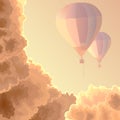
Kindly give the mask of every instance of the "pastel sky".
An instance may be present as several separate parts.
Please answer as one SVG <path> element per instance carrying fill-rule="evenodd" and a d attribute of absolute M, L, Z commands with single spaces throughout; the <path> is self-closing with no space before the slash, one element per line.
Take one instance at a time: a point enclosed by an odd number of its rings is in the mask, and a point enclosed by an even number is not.
<path fill-rule="evenodd" d="M 120 0 L 50 0 L 52 1 L 45 0 L 39 1 L 41 0 L 28 0 L 26 5 L 25 8 L 26 20 L 24 24 L 24 30 L 28 44 L 26 48 L 27 55 L 34 61 L 39 64 L 42 65 L 43 68 L 51 77 L 53 84 L 57 87 L 63 92 L 70 92 L 77 93 L 82 90 L 86 90 L 90 84 L 92 84 L 96 86 L 100 86 L 103 85 L 109 87 L 110 87 L 114 85 L 120 85 L 120 74 L 119 76 L 120 68 L 120 52 L 119 54 L 120 48 L 120 12 Z M 67 4 L 71 3 L 72 2 L 87 2 L 92 4 L 96 6 L 100 10 L 102 14 L 103 20 L 102 26 L 100 31 L 102 31 L 108 33 L 111 37 L 112 42 L 109 50 L 102 62 L 102 67 L 98 69 L 97 61 L 88 53 L 86 53 L 84 57 L 85 61 L 85 65 L 81 65 L 79 62 L 80 56 L 74 50 L 59 33 L 57 30 L 56 25 L 56 15 L 59 11 L 62 8 Z"/>

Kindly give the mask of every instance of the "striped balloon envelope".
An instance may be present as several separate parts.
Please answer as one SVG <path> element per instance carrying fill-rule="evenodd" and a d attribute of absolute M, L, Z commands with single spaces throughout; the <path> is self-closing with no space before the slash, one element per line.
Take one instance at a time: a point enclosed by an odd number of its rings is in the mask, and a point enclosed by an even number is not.
<path fill-rule="evenodd" d="M 92 43 L 88 50 L 91 55 L 96 58 L 99 64 L 100 67 L 100 64 L 103 58 L 106 54 L 109 48 L 110 48 L 111 40 L 110 36 L 106 33 L 104 32 L 99 32 L 97 36 L 93 42 Z"/>
<path fill-rule="evenodd" d="M 100 12 L 95 6 L 88 3 L 81 3 L 77 2 L 79 3 L 72 3 L 64 7 L 58 14 L 56 18 L 56 23 L 58 30 L 62 35 L 71 45 L 79 54 L 81 57 L 80 63 L 84 63 L 84 60 L 82 58 L 88 48 L 92 42 L 95 38 L 98 33 L 101 26 L 102 20 L 102 16 Z"/>

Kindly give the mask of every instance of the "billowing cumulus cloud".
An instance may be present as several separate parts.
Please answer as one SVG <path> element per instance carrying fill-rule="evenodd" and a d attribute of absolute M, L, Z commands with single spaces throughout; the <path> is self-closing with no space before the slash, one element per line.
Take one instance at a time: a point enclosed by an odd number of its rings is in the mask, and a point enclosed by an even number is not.
<path fill-rule="evenodd" d="M 58 115 L 60 120 L 64 120 L 64 114 L 69 108 L 71 104 L 75 103 L 75 97 L 71 94 L 72 95 L 67 94 L 63 94 L 51 85 L 50 81 L 51 81 L 50 77 L 41 70 L 40 66 L 36 66 L 32 64 L 29 64 L 29 70 L 30 68 L 29 75 L 26 79 L 26 80 L 21 81 L 19 84 L 13 87 L 8 91 L 0 94 L 0 108 L 1 120 L 7 120 L 8 118 L 11 120 L 29 120 L 31 117 L 31 120 L 52 120 L 56 120 L 56 116 L 58 119 Z"/>
<path fill-rule="evenodd" d="M 1 0 L 0 3 L 0 62 L 2 62 L 14 56 L 19 54 L 26 45 L 26 41 L 22 35 L 22 30 L 21 32 L 22 28 L 21 25 L 24 19 L 22 18 L 24 18 L 21 11 L 23 10 L 18 6 L 20 6 L 18 2 L 16 1 L 18 0 Z"/>
<path fill-rule="evenodd" d="M 21 28 L 22 28 L 21 25 L 23 21 L 23 16 L 21 11 L 22 11 L 21 7 L 17 7 L 20 6 L 18 2 L 15 0 L 0 0 L 0 93 L 7 91 L 13 86 L 17 85 L 19 82 L 20 81 L 26 78 L 29 74 L 29 68 L 27 64 L 26 65 L 27 58 L 24 53 L 23 49 L 26 45 L 26 41 L 22 35 Z"/>
<path fill-rule="evenodd" d="M 71 105 L 70 110 L 65 113 L 66 119 L 67 120 L 119 120 L 120 118 L 120 88 L 115 86 L 111 88 L 99 87 L 90 86 L 87 92 L 81 92 L 77 97 L 76 104 Z"/>
<path fill-rule="evenodd" d="M 38 66 L 30 65 L 30 74 L 25 81 L 21 81 L 19 84 L 8 91 L 4 93 L 0 94 L 1 102 L 1 103 L 3 102 L 4 103 L 4 100 L 9 102 L 6 102 L 5 105 L 3 103 L 3 107 L 1 104 L 1 110 L 2 108 L 1 114 L 4 116 L 2 117 L 7 117 L 7 116 L 11 118 L 11 119 L 13 118 L 17 120 L 25 120 L 29 118 L 37 111 L 38 107 L 38 106 L 45 105 L 47 103 L 49 96 L 48 89 L 50 88 L 48 87 L 50 84 L 50 79 L 47 75 L 43 74 Z M 7 108 L 14 108 L 10 111 L 7 110 L 10 110 Z M 7 114 L 8 111 L 8 116 Z"/>
<path fill-rule="evenodd" d="M 31 120 L 29 119 L 36 120 L 55 120 L 59 118 L 59 120 L 64 120 L 64 114 L 69 108 L 71 104 L 75 103 L 75 99 L 74 95 L 64 94 L 63 94 L 58 90 L 51 84 L 51 79 L 42 69 L 39 65 L 33 64 L 33 62 L 30 62 L 27 57 L 25 53 L 24 48 L 27 44 L 22 32 L 23 26 L 24 16 L 23 11 L 24 3 L 27 1 L 23 0 L 0 0 L 0 120 Z"/>
<path fill-rule="evenodd" d="M 4 92 L 4 91 L 8 90 L 13 86 L 17 85 L 19 82 L 20 81 L 24 80 L 29 74 L 29 68 L 28 64 L 25 63 L 26 61 L 24 53 L 20 53 L 22 54 L 19 54 L 19 56 L 14 56 L 9 59 L 6 60 L 2 62 L 0 62 L 0 93 Z"/>
<path fill-rule="evenodd" d="M 64 113 L 69 110 L 70 105 L 74 103 L 75 103 L 75 97 L 72 95 L 64 94 L 60 94 L 60 95 L 51 101 L 47 101 L 49 102 L 45 105 L 40 106 L 37 113 L 29 120 L 65 120 Z"/>

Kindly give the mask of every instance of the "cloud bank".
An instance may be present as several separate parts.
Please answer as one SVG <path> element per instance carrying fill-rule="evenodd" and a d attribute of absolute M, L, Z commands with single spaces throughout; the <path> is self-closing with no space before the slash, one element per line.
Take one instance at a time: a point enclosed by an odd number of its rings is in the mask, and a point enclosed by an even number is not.
<path fill-rule="evenodd" d="M 51 78 L 44 72 L 40 66 L 33 63 L 29 61 L 25 53 L 24 49 L 27 44 L 27 43 L 24 36 L 22 31 L 23 29 L 23 24 L 25 17 L 23 13 L 23 9 L 24 5 L 27 2 L 24 0 L 0 0 L 0 120 L 31 120 L 29 119 L 36 120 L 41 120 L 39 119 L 46 120 L 55 120 L 59 117 L 60 120 L 64 120 L 64 114 L 69 108 L 72 103 L 75 103 L 75 99 L 74 95 L 64 94 L 63 94 L 56 88 L 51 84 Z"/>
<path fill-rule="evenodd" d="M 113 88 L 100 87 L 90 86 L 87 92 L 81 92 L 77 97 L 77 99 L 76 104 L 71 105 L 70 110 L 65 113 L 66 119 L 67 120 L 119 120 L 120 118 L 120 88 L 116 86 L 112 87 Z"/>

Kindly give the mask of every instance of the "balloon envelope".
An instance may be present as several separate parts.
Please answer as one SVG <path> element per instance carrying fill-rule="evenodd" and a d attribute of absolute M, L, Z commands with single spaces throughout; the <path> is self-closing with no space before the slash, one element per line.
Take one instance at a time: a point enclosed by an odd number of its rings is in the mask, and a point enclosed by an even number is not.
<path fill-rule="evenodd" d="M 79 54 L 82 58 L 83 55 L 90 45 L 95 38 L 95 37 L 99 31 L 99 30 L 101 26 L 102 18 L 100 11 L 94 6 L 90 4 L 86 3 L 73 3 L 69 5 L 68 5 L 62 9 L 59 13 L 56 18 L 56 21 L 57 27 L 59 31 L 62 35 L 71 45 Z"/>
<path fill-rule="evenodd" d="M 109 48 L 111 43 L 111 39 L 109 35 L 103 32 L 99 32 L 96 38 L 92 43 L 88 50 L 97 60 L 99 62 L 101 62 L 102 58 L 104 57 L 107 52 Z"/>

